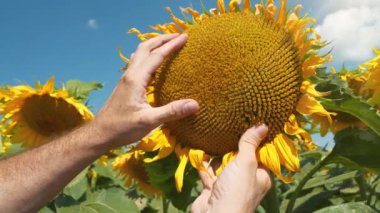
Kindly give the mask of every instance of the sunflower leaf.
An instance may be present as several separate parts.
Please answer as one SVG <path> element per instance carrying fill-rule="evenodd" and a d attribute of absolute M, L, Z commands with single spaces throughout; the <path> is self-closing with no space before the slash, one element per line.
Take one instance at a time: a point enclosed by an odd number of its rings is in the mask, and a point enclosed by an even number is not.
<path fill-rule="evenodd" d="M 63 193 L 70 196 L 76 200 L 77 200 L 86 192 L 88 185 L 88 180 L 86 176 L 88 171 L 88 167 L 85 169 L 72 180 L 64 189 Z"/>
<path fill-rule="evenodd" d="M 337 133 L 334 138 L 336 144 L 332 152 L 333 158 L 331 162 L 340 163 L 352 169 L 367 170 L 380 174 L 380 136 L 375 133 L 369 129 L 348 128 Z"/>
<path fill-rule="evenodd" d="M 100 83 L 95 81 L 91 82 L 83 82 L 79 80 L 70 80 L 66 82 L 65 86 L 70 96 L 83 101 L 87 99 L 90 93 L 90 92 L 101 89 L 104 86 Z"/>
<path fill-rule="evenodd" d="M 328 213 L 332 212 L 336 213 L 355 212 L 371 213 L 375 213 L 376 211 L 370 207 L 363 203 L 359 202 L 356 202 L 352 203 L 347 203 L 339 205 L 334 206 L 330 206 L 319 210 L 314 212 L 315 213 Z"/>
<path fill-rule="evenodd" d="M 154 162 L 146 164 L 145 163 L 145 167 L 152 185 L 162 191 L 165 197 L 170 200 L 173 206 L 181 210 L 185 211 L 189 205 L 193 202 L 195 198 L 192 194 L 192 192 L 196 185 L 196 181 L 198 180 L 198 176 L 195 170 L 194 171 L 189 164 L 186 168 L 184 177 L 183 181 L 184 181 L 183 185 L 182 192 L 177 192 L 175 186 L 175 182 L 174 175 L 176 170 L 178 166 L 178 161 L 175 154 L 171 154 L 171 155 L 161 160 Z"/>
<path fill-rule="evenodd" d="M 327 100 L 327 99 L 322 101 L 322 105 L 328 110 L 347 113 L 359 119 L 365 124 L 379 135 L 380 135 L 380 117 L 377 112 L 377 110 L 371 107 L 371 106 L 357 98 L 353 97 L 345 96 L 347 97 L 343 100 L 339 101 Z"/>

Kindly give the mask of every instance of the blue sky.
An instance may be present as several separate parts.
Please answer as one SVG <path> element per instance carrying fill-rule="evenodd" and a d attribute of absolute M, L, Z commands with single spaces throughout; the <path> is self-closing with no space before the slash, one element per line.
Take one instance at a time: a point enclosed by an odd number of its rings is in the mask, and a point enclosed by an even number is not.
<path fill-rule="evenodd" d="M 79 79 L 83 81 L 98 81 L 104 84 L 104 88 L 100 91 L 94 92 L 90 98 L 90 102 L 95 112 L 99 110 L 111 92 L 121 74 L 118 70 L 124 65 L 117 55 L 117 48 L 121 47 L 126 56 L 132 53 L 139 42 L 135 36 L 125 34 L 132 27 L 136 27 L 144 31 L 148 30 L 147 25 L 153 25 L 170 21 L 168 14 L 163 8 L 168 5 L 175 10 L 180 6 L 193 6 L 199 9 L 199 0 L 115 0 L 111 1 L 97 0 L 67 0 L 63 1 L 45 0 L 33 1 L 1 0 L 0 8 L 0 85 L 8 84 L 13 85 L 21 82 L 31 84 L 37 80 L 44 82 L 51 76 L 55 76 L 57 82 L 64 82 L 70 79 Z M 339 59 L 332 65 L 340 67 L 342 63 L 354 67 L 357 62 L 366 60 L 371 56 L 370 47 L 374 47 L 380 32 L 380 17 L 371 14 L 380 14 L 380 5 L 378 0 L 366 0 L 362 1 L 350 0 L 331 0 L 311 1 L 293 0 L 290 4 L 300 3 L 304 4 L 304 13 L 317 17 L 320 21 L 316 26 L 323 36 L 337 45 L 333 53 Z M 207 8 L 215 7 L 215 0 L 203 0 Z"/>

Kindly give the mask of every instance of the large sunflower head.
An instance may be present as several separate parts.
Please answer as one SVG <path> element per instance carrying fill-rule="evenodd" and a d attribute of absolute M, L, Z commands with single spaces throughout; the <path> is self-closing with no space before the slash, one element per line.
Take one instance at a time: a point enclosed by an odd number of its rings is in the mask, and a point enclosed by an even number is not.
<path fill-rule="evenodd" d="M 185 46 L 178 52 L 168 58 L 154 76 L 147 95 L 150 103 L 157 106 L 164 105 L 174 100 L 188 98 L 197 100 L 201 109 L 196 115 L 178 121 L 167 123 L 151 135 L 142 140 L 138 148 L 147 151 L 159 151 L 155 158 L 144 160 L 150 162 L 168 156 L 172 151 L 176 152 L 181 162 L 176 173 L 177 189 L 181 190 L 184 167 L 188 161 L 199 170 L 205 169 L 201 161 L 210 156 L 224 156 L 222 168 L 235 156 L 240 136 L 249 126 L 266 123 L 270 132 L 258 150 L 259 161 L 274 172 L 284 182 L 292 181 L 291 174 L 299 170 L 300 165 L 293 139 L 300 141 L 311 150 L 314 146 L 308 133 L 299 126 L 296 117 L 300 114 L 317 117 L 320 121 L 332 122 L 330 115 L 314 97 L 325 95 L 315 90 L 314 86 L 307 78 L 313 76 L 318 68 L 331 59 L 329 55 L 318 56 L 318 50 L 326 45 L 310 25 L 314 23 L 314 19 L 299 15 L 300 4 L 296 6 L 290 13 L 286 6 L 286 0 L 281 0 L 279 7 L 271 0 L 252 6 L 249 0 L 244 0 L 240 6 L 237 0 L 231 0 L 226 8 L 223 0 L 217 0 L 218 9 L 205 10 L 201 13 L 191 8 L 181 8 L 182 12 L 189 14 L 191 18 L 185 16 L 184 20 L 177 18 L 170 9 L 166 8 L 174 22 L 151 27 L 158 32 L 141 34 L 135 27 L 129 31 L 135 33 L 143 41 L 163 33 L 187 33 L 189 38 Z M 281 170 L 281 164 L 288 172 L 288 176 L 284 176 Z M 120 54 L 127 63 L 128 59 Z"/>
<path fill-rule="evenodd" d="M 0 125 L 4 135 L 9 135 L 12 143 L 19 143 L 28 148 L 37 146 L 45 142 L 48 137 L 59 135 L 66 131 L 70 130 L 92 119 L 93 115 L 89 109 L 80 101 L 70 96 L 68 92 L 64 88 L 60 89 L 55 89 L 54 84 L 54 77 L 47 81 L 45 85 L 37 84 L 35 89 L 27 85 L 9 86 L 0 90 L 0 115 L 2 118 Z"/>
<path fill-rule="evenodd" d="M 161 192 L 150 184 L 148 175 L 144 167 L 144 152 L 140 150 L 132 150 L 127 153 L 119 156 L 113 161 L 112 166 L 113 164 L 113 169 L 119 171 L 119 176 L 124 179 L 126 187 L 129 187 L 134 183 L 143 191 L 148 195 L 160 195 Z"/>

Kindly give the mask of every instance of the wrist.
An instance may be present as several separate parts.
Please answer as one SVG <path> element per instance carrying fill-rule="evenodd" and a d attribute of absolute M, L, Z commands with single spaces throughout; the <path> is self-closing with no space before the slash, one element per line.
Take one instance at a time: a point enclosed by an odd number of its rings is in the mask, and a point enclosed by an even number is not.
<path fill-rule="evenodd" d="M 103 123 L 97 119 L 96 118 L 86 124 L 89 134 L 90 132 L 89 138 L 90 142 L 95 149 L 100 150 L 97 152 L 103 152 L 99 154 L 102 154 L 112 149 L 117 148 L 117 144 L 115 143 L 114 142 L 115 138 L 109 128 Z"/>

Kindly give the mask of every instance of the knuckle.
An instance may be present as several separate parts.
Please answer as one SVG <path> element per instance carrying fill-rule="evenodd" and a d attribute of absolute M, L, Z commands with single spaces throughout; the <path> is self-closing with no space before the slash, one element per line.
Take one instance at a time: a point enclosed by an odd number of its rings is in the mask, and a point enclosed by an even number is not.
<path fill-rule="evenodd" d="M 169 116 L 174 117 L 178 116 L 180 113 L 178 109 L 178 107 L 179 109 L 178 104 L 174 103 L 170 105 Z"/>
<path fill-rule="evenodd" d="M 124 73 L 126 74 L 123 74 L 120 80 L 121 81 L 125 84 L 128 85 L 134 85 L 135 83 L 135 79 L 133 79 L 128 73 Z"/>

